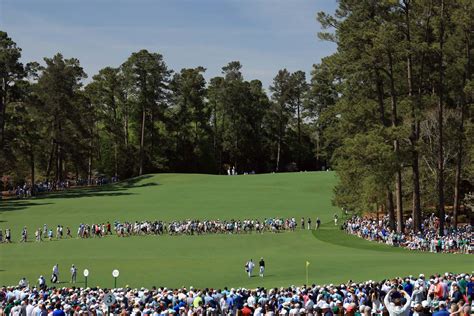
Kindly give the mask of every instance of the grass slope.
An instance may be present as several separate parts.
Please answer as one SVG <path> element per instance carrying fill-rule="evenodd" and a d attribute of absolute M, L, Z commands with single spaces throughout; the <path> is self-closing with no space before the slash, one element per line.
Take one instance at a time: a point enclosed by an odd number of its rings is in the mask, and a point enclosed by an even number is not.
<path fill-rule="evenodd" d="M 88 268 L 90 272 L 88 286 L 113 287 L 112 269 L 117 268 L 121 271 L 117 286 L 214 286 L 244 287 L 267 286 L 286 286 L 305 282 L 305 261 L 310 261 L 310 282 L 331 283 L 353 280 L 379 279 L 404 274 L 471 271 L 473 261 L 470 255 L 437 255 L 403 250 L 372 243 L 347 235 L 333 227 L 329 222 L 337 210 L 331 205 L 332 189 L 337 181 L 333 172 L 272 174 L 234 177 L 205 175 L 163 174 L 142 177 L 122 184 L 95 189 L 86 189 L 54 194 L 33 200 L 5 202 L 0 206 L 0 228 L 12 228 L 15 241 L 19 239 L 21 228 L 26 225 L 32 238 L 34 229 L 45 224 L 70 226 L 74 235 L 79 223 L 86 223 L 120 220 L 207 218 L 213 219 L 250 218 L 262 218 L 271 216 L 296 217 L 298 221 L 303 216 L 312 218 L 314 223 L 317 216 L 327 223 L 317 232 L 299 230 L 295 233 L 234 235 L 183 236 L 142 236 L 126 238 L 110 237 L 101 239 L 79 240 L 75 239 L 36 243 L 0 245 L 0 284 L 16 284 L 23 275 L 33 282 L 41 274 L 49 277 L 53 263 L 59 263 L 62 280 L 69 277 L 68 269 L 73 262 L 79 269 L 79 280 L 83 281 L 81 269 Z M 264 256 L 267 263 L 267 276 L 263 279 L 256 277 L 247 279 L 242 265 L 250 258 L 257 259 Z"/>

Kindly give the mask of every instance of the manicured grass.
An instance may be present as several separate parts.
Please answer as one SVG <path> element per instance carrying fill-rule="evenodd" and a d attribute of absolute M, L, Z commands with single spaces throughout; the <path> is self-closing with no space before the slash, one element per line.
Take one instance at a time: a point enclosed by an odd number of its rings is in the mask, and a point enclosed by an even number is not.
<path fill-rule="evenodd" d="M 305 283 L 305 261 L 309 261 L 310 282 L 323 283 L 345 282 L 349 279 L 358 280 L 379 279 L 401 275 L 423 273 L 472 271 L 474 257 L 467 255 L 451 255 L 414 252 L 371 243 L 343 233 L 331 224 L 332 216 L 338 210 L 331 205 L 332 190 L 337 180 L 332 172 L 232 176 L 162 174 L 147 176 L 114 186 L 57 193 L 32 200 L 5 202 L 0 206 L 0 228 L 12 228 L 15 244 L 0 244 L 0 284 L 16 284 L 23 275 L 33 282 L 42 274 L 49 279 L 53 264 L 59 263 L 61 280 L 69 279 L 69 266 L 74 263 L 79 269 L 79 280 L 83 283 L 82 270 L 87 267 L 90 272 L 88 286 L 113 287 L 111 272 L 115 267 L 121 271 L 117 286 L 149 287 L 154 285 L 172 287 L 183 286 L 208 287 L 227 286 L 231 287 L 284 286 Z M 167 220 L 191 218 L 226 219 L 262 218 L 275 216 L 295 217 L 299 223 L 301 217 L 311 217 L 314 223 L 318 215 L 325 224 L 319 231 L 298 230 L 294 232 L 238 235 L 174 236 L 141 236 L 125 238 L 112 237 L 84 240 L 74 239 L 37 243 L 18 244 L 22 226 L 28 226 L 31 241 L 34 229 L 44 224 L 53 227 L 59 224 L 71 227 L 74 237 L 79 223 L 84 222 L 90 223 L 120 220 Z M 267 276 L 263 279 L 257 277 L 247 278 L 243 268 L 245 261 L 251 258 L 257 260 L 262 256 L 267 260 Z"/>

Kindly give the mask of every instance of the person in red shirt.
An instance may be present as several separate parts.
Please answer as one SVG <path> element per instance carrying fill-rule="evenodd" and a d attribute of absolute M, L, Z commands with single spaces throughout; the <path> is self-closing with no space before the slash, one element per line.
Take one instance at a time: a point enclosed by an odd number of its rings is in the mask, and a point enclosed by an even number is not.
<path fill-rule="evenodd" d="M 244 306 L 241 311 L 241 315 L 245 316 L 249 316 L 253 315 L 253 312 L 251 308 L 250 309 L 247 303 L 245 303 Z"/>
<path fill-rule="evenodd" d="M 444 289 L 442 283 L 437 279 L 435 279 L 435 286 L 434 293 L 436 298 L 438 298 L 438 300 L 442 300 L 444 296 Z"/>

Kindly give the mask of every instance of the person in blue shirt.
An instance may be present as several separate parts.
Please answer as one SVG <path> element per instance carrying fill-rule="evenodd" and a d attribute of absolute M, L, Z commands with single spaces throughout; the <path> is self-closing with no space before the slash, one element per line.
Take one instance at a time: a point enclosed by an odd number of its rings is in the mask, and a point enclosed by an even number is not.
<path fill-rule="evenodd" d="M 457 304 L 458 303 L 461 301 L 463 301 L 463 297 L 458 285 L 457 284 L 453 284 L 452 286 L 454 291 L 453 290 L 452 298 L 452 302 Z"/>
<path fill-rule="evenodd" d="M 233 310 L 234 304 L 234 300 L 232 296 L 233 295 L 229 295 L 228 297 L 227 295 L 226 302 L 227 307 L 228 305 L 228 309 L 229 311 Z M 225 294 L 224 297 L 226 296 Z"/>
<path fill-rule="evenodd" d="M 65 316 L 65 314 L 63 310 L 62 311 L 61 306 L 59 302 L 56 306 L 55 310 L 54 310 L 52 315 L 55 316 Z"/>
<path fill-rule="evenodd" d="M 179 300 L 179 301 L 173 308 L 178 315 L 179 312 L 181 307 L 185 307 L 186 305 L 186 304 L 183 300 Z"/>
<path fill-rule="evenodd" d="M 236 294 L 238 295 L 235 295 L 234 300 L 234 304 L 237 309 L 242 309 L 243 307 L 244 302 L 242 296 L 240 294 Z"/>
<path fill-rule="evenodd" d="M 413 285 L 409 279 L 406 279 L 406 281 L 403 285 L 403 290 L 409 294 L 411 296 L 413 292 Z"/>
<path fill-rule="evenodd" d="M 466 288 L 467 297 L 469 298 L 470 302 L 473 302 L 474 300 L 474 275 L 472 278 L 471 276 L 470 282 L 467 283 Z"/>
<path fill-rule="evenodd" d="M 448 316 L 451 314 L 447 311 L 446 307 L 446 303 L 443 301 L 442 300 L 439 304 L 439 310 L 434 312 L 433 315 L 434 316 Z"/>

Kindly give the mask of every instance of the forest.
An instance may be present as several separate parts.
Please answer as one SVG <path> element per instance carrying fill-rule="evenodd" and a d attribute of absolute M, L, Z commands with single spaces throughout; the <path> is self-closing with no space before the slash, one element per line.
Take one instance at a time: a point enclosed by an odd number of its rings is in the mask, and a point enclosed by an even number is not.
<path fill-rule="evenodd" d="M 42 181 L 60 182 L 69 179 L 84 179 L 87 183 L 100 176 L 124 179 L 148 173 L 164 172 L 226 174 L 227 168 L 234 167 L 240 173 L 294 172 L 331 169 L 337 172 L 339 183 L 335 189 L 334 203 L 345 210 L 387 213 L 395 230 L 402 231 L 405 216 L 412 216 L 416 229 L 421 229 L 422 212 L 436 212 L 441 219 L 441 231 L 446 212 L 453 213 L 456 225 L 460 214 L 466 213 L 465 200 L 474 183 L 473 73 L 474 19 L 474 3 L 470 0 L 383 0 L 377 1 L 339 0 L 336 12 L 318 12 L 316 18 L 324 30 L 318 34 L 319 40 L 332 41 L 338 46 L 336 52 L 313 65 L 311 73 L 280 69 L 268 88 L 257 79 L 243 78 L 241 62 L 231 61 L 222 67 L 220 76 L 205 80 L 206 67 L 171 69 L 166 65 L 166 56 L 145 50 L 135 52 L 118 67 L 107 66 L 88 78 L 78 59 L 58 53 L 41 61 L 22 61 L 21 49 L 5 31 L 0 31 L 0 169 L 3 189 Z"/>

